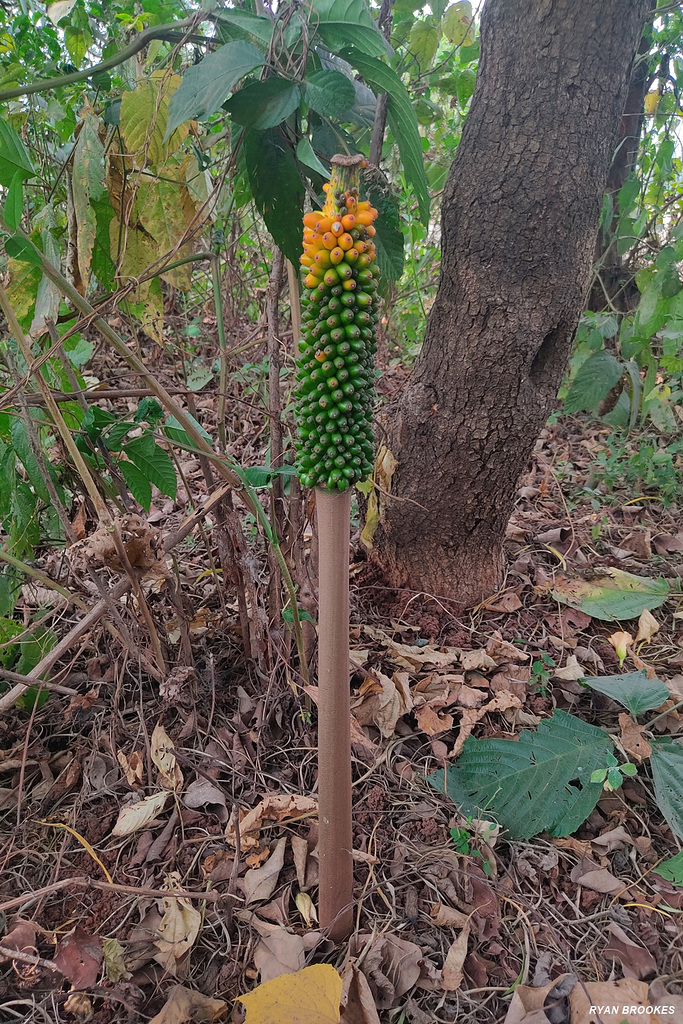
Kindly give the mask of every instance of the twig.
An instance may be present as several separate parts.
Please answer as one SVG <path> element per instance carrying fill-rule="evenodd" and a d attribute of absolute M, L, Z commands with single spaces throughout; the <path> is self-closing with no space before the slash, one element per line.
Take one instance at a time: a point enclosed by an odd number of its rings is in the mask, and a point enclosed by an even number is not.
<path fill-rule="evenodd" d="M 62 973 L 55 964 L 37 955 L 30 954 L 1 945 L 0 946 L 0 954 L 12 960 L 34 966 L 38 966 L 56 973 Z"/>
<path fill-rule="evenodd" d="M 69 887 L 80 888 L 93 888 L 111 892 L 118 892 L 142 897 L 187 899 L 196 901 L 207 900 L 211 902 L 219 902 L 227 898 L 227 894 L 210 891 L 195 892 L 182 890 L 165 890 L 106 882 L 93 879 L 84 876 L 60 880 L 31 893 L 27 893 L 13 899 L 0 904 L 0 912 L 6 912 L 15 909 Z M 232 899 L 243 900 L 239 895 L 230 894 Z"/>

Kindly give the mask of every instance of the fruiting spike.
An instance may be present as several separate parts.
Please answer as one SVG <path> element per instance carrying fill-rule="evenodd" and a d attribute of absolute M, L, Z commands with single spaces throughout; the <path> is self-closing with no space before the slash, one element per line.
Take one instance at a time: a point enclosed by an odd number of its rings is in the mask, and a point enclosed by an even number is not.
<path fill-rule="evenodd" d="M 327 197 L 323 210 L 304 214 L 302 328 L 297 365 L 296 413 L 299 430 L 297 469 L 303 486 L 343 491 L 372 472 L 372 410 L 374 395 L 375 330 L 378 319 L 376 249 L 373 240 L 377 210 L 358 198 L 362 158 L 332 157 L 331 181 L 323 187 Z"/>

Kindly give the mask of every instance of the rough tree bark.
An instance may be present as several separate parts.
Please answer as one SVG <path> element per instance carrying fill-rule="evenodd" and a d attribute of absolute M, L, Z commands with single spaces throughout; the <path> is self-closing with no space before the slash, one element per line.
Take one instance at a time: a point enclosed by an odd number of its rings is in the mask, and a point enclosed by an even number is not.
<path fill-rule="evenodd" d="M 391 582 L 471 606 L 496 590 L 503 576 L 503 540 L 519 478 L 554 402 L 588 286 L 602 202 L 649 0 L 598 0 L 586 5 L 572 0 L 487 0 L 481 20 L 481 54 L 475 92 L 443 197 L 441 278 L 421 354 L 396 407 L 387 412 L 387 444 L 398 462 L 387 507 L 376 541 L 376 552 Z"/>

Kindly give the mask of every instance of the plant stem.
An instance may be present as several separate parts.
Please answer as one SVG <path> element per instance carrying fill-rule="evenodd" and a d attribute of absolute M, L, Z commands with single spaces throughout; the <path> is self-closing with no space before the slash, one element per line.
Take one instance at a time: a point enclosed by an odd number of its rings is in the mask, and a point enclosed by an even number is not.
<path fill-rule="evenodd" d="M 349 534 L 351 491 L 337 492 L 317 487 L 315 492 L 320 554 L 319 564 L 318 745 L 319 852 L 320 887 L 319 892 L 319 917 L 321 926 L 329 928 L 330 939 L 341 941 L 349 936 L 353 926 L 352 794 L 351 782 L 349 654 Z"/>

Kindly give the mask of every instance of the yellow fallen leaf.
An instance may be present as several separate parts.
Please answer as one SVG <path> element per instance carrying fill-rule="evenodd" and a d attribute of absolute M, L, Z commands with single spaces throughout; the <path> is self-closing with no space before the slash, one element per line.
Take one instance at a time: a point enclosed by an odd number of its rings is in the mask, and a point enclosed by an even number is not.
<path fill-rule="evenodd" d="M 252 992 L 238 997 L 246 1009 L 246 1024 L 325 1024 L 340 1024 L 340 1002 L 342 990 L 342 979 L 334 968 L 327 964 L 317 964 L 293 973 L 281 975 L 259 986 Z"/>
<path fill-rule="evenodd" d="M 297 907 L 303 918 L 308 928 L 312 927 L 312 924 L 318 920 L 315 906 L 309 894 L 301 891 L 296 895 L 295 902 Z"/>
<path fill-rule="evenodd" d="M 153 819 L 163 810 L 170 794 L 168 791 L 163 791 L 151 795 L 134 804 L 130 804 L 122 808 L 116 823 L 112 831 L 112 835 L 120 837 L 133 833 L 143 827 Z"/>
<path fill-rule="evenodd" d="M 161 774 L 160 783 L 164 789 L 179 790 L 183 783 L 183 775 L 177 763 L 173 743 L 161 724 L 157 723 L 151 737 L 151 758 Z"/>
<path fill-rule="evenodd" d="M 634 641 L 630 633 L 622 631 L 618 631 L 608 637 L 608 641 L 614 648 L 618 656 L 620 668 L 622 666 L 628 652 L 628 647 L 632 645 Z"/>

